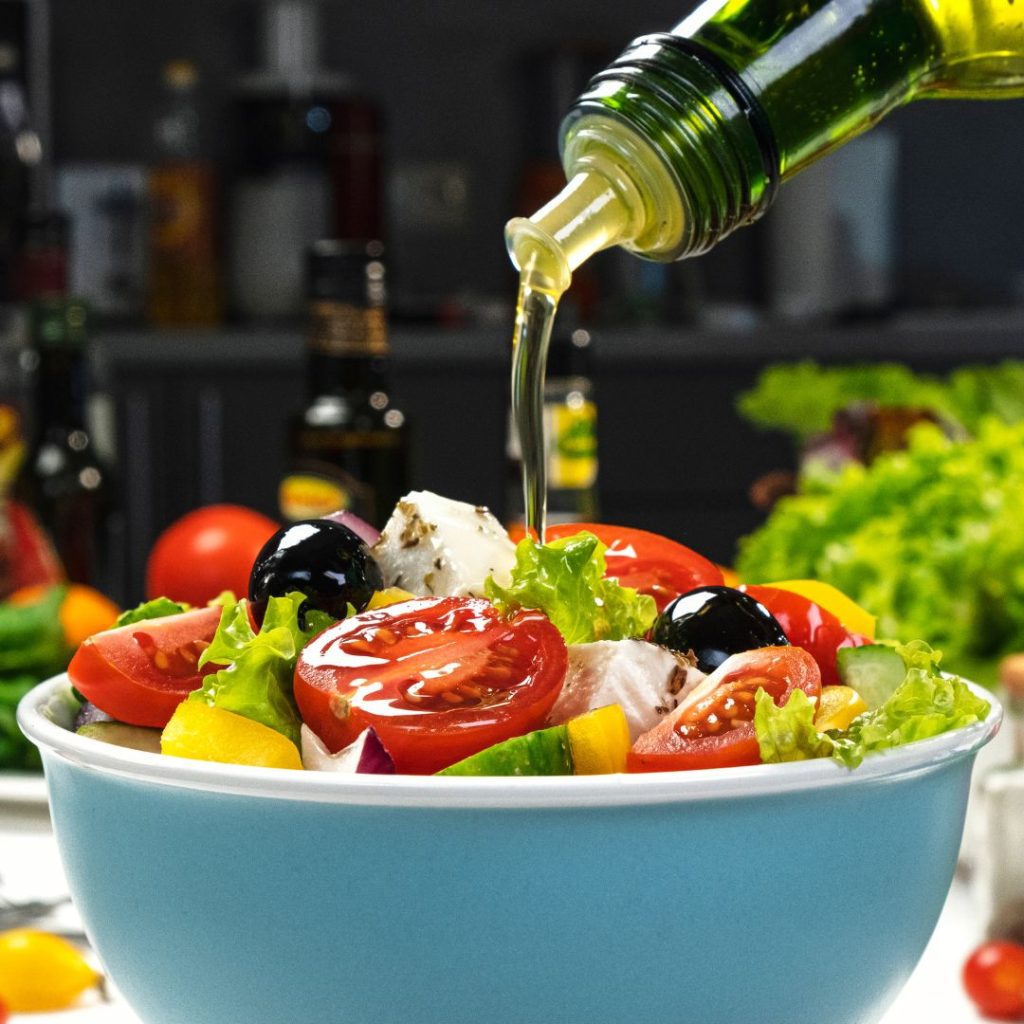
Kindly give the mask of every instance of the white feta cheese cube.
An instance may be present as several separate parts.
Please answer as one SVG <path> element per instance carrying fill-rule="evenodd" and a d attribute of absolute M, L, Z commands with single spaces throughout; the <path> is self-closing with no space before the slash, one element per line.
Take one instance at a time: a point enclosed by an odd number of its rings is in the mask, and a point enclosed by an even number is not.
<path fill-rule="evenodd" d="M 419 596 L 484 596 L 483 582 L 490 574 L 503 586 L 509 585 L 515 547 L 500 523 L 486 508 L 446 498 L 427 491 L 411 492 L 398 502 L 373 550 L 384 577 L 385 585 L 399 587 Z"/>

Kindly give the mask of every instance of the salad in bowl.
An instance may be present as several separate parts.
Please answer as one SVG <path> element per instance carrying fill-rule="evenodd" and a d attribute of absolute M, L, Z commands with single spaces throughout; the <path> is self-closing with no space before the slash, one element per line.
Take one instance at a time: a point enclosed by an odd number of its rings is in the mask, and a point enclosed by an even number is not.
<path fill-rule="evenodd" d="M 854 770 L 868 755 L 984 721 L 990 703 L 965 681 L 939 671 L 940 656 L 922 641 L 876 642 L 873 617 L 835 589 L 813 581 L 784 581 L 769 586 L 727 585 L 722 569 L 679 543 L 639 530 L 594 523 L 553 526 L 542 545 L 526 536 L 517 543 L 485 508 L 415 491 L 400 501 L 380 534 L 348 514 L 287 525 L 269 540 L 254 562 L 247 596 L 224 595 L 208 607 L 189 608 L 163 598 L 124 613 L 115 627 L 82 643 L 67 674 L 78 703 L 73 726 L 84 737 L 179 758 L 351 774 L 523 776 L 672 772 L 827 758 Z"/>
<path fill-rule="evenodd" d="M 55 830 L 73 897 L 105 970 L 146 1024 L 278 1024 L 283 1020 L 437 1024 L 595 1024 L 762 1021 L 791 1024 L 876 1022 L 917 963 L 939 916 L 956 865 L 974 756 L 998 728 L 999 706 L 981 689 L 938 670 L 938 656 L 922 643 L 874 643 L 872 618 L 829 588 L 799 580 L 762 588 L 729 586 L 719 567 L 664 537 L 598 524 L 551 529 L 545 545 L 512 540 L 487 511 L 421 492 L 406 496 L 379 537 L 348 517 L 286 526 L 255 560 L 248 595 L 189 610 L 162 600 L 142 607 L 80 647 L 68 670 L 21 701 L 18 722 L 41 749 Z"/>

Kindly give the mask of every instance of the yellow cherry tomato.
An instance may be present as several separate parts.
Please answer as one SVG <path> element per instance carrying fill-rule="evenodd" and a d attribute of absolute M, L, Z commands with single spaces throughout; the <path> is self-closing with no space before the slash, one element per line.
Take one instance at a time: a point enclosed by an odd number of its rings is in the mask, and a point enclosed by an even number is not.
<path fill-rule="evenodd" d="M 876 618 L 839 590 L 832 585 L 815 580 L 790 580 L 781 582 L 775 582 L 765 585 L 796 593 L 816 603 L 834 615 L 848 631 L 863 635 L 873 642 L 875 638 Z"/>
<path fill-rule="evenodd" d="M 265 767 L 301 769 L 302 765 L 298 749 L 287 737 L 263 724 L 234 713 L 196 701 L 186 700 L 178 706 L 161 735 L 161 749 L 164 754 L 193 759 Z"/>
<path fill-rule="evenodd" d="M 819 732 L 825 732 L 831 730 L 845 730 L 856 717 L 868 709 L 867 704 L 855 690 L 850 687 L 842 685 L 823 686 L 815 714 L 814 725 Z"/>
<path fill-rule="evenodd" d="M 630 747 L 630 738 L 628 726 L 623 709 L 617 703 L 599 708 L 571 720 L 567 724 L 568 737 L 575 775 L 618 773 L 626 771 L 626 757 Z"/>
<path fill-rule="evenodd" d="M 0 1000 L 13 1013 L 43 1012 L 61 1010 L 71 1005 L 83 993 L 101 982 L 102 978 L 84 958 L 77 948 L 59 936 L 33 929 L 21 928 L 0 933 Z"/>
<path fill-rule="evenodd" d="M 367 610 L 371 610 L 414 599 L 415 595 L 407 591 L 397 587 L 390 587 L 383 590 L 374 592 L 367 606 Z"/>

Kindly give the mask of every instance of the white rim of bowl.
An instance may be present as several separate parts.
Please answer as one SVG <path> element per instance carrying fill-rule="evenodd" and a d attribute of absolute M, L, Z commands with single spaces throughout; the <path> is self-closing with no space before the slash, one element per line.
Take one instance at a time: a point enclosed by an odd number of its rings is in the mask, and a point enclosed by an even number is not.
<path fill-rule="evenodd" d="M 987 691 L 971 682 L 971 689 L 992 705 L 986 720 L 939 736 L 870 755 L 857 769 L 846 769 L 828 758 L 791 763 L 660 773 L 555 777 L 445 777 L 402 775 L 367 775 L 274 769 L 191 760 L 123 748 L 78 735 L 50 720 L 43 711 L 52 699 L 70 686 L 64 674 L 39 685 L 19 703 L 17 721 L 30 740 L 64 761 L 86 769 L 139 782 L 229 795 L 351 805 L 430 808 L 557 808 L 700 802 L 711 800 L 756 798 L 842 786 L 892 783 L 973 754 L 997 733 L 1002 719 L 1002 705 Z"/>

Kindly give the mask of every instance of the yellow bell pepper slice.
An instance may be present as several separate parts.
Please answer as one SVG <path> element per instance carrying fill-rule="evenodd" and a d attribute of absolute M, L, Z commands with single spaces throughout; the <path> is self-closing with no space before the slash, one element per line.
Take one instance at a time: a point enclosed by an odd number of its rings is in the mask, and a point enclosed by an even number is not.
<path fill-rule="evenodd" d="M 19 928 L 0 933 L 0 1005 L 5 1005 L 10 1012 L 20 1014 L 63 1010 L 75 1002 L 81 994 L 100 983 L 102 978 L 83 957 L 76 947 L 57 935 L 29 928 Z"/>
<path fill-rule="evenodd" d="M 625 715 L 620 705 L 614 704 L 599 708 L 567 722 L 568 739 L 573 763 L 574 774 L 581 775 L 620 773 L 625 771 L 627 754 L 630 748 L 630 735 Z"/>
<path fill-rule="evenodd" d="M 867 704 L 855 690 L 850 687 L 842 685 L 823 686 L 814 719 L 814 726 L 820 733 L 832 730 L 846 730 L 855 717 L 868 710 Z"/>
<path fill-rule="evenodd" d="M 383 590 L 374 592 L 367 606 L 367 610 L 373 610 L 409 600 L 415 599 L 415 595 L 403 589 L 396 587 L 390 587 Z"/>
<path fill-rule="evenodd" d="M 860 634 L 873 641 L 875 638 L 876 618 L 834 586 L 817 580 L 789 580 L 781 582 L 774 582 L 766 585 L 796 593 L 816 603 L 830 612 L 851 632 Z"/>
<path fill-rule="evenodd" d="M 287 737 L 263 724 L 228 711 L 199 702 L 187 700 L 180 704 L 164 729 L 161 738 L 162 753 L 179 757 L 217 762 L 289 769 L 303 769 L 298 749 Z"/>

